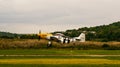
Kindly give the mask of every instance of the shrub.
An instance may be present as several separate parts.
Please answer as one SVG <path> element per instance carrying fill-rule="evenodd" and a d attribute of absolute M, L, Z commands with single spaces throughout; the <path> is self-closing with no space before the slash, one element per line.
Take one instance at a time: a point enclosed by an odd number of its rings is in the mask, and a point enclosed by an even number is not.
<path fill-rule="evenodd" d="M 113 50 L 120 50 L 120 42 L 95 42 L 91 41 L 83 42 L 73 42 L 69 44 L 61 44 L 56 42 L 52 42 L 52 46 L 48 48 L 47 47 L 48 40 L 47 42 L 47 40 L 43 40 L 31 39 L 0 39 L 0 49 L 51 49 L 51 48 L 56 49 L 72 49 L 85 50 L 94 49 L 98 49 Z"/>

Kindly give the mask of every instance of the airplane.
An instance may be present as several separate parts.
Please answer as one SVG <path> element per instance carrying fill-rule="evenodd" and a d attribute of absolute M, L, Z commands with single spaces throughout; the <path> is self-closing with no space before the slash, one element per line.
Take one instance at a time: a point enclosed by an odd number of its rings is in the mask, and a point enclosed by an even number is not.
<path fill-rule="evenodd" d="M 75 41 L 85 42 L 85 35 L 86 34 L 82 33 L 77 37 L 72 38 L 74 42 Z"/>
<path fill-rule="evenodd" d="M 38 35 L 40 40 L 41 39 L 46 39 L 50 40 L 50 37 L 54 35 L 50 33 L 41 33 L 41 32 L 40 30 Z"/>
<path fill-rule="evenodd" d="M 66 36 L 65 35 L 61 33 L 57 33 L 53 35 L 54 34 L 48 33 L 41 33 L 41 32 L 40 30 L 38 35 L 40 40 L 41 39 L 46 39 L 50 41 L 55 41 L 60 43 L 64 43 L 62 44 L 67 43 L 78 41 L 81 42 L 85 42 L 85 35 L 86 34 L 82 33 L 77 37 L 73 37 L 73 38 Z"/>

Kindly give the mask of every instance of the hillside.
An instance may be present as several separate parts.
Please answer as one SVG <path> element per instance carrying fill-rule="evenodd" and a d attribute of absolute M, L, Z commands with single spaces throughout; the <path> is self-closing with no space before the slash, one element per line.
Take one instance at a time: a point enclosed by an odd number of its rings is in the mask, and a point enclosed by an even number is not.
<path fill-rule="evenodd" d="M 59 32 L 65 34 L 66 36 L 73 37 L 79 36 L 80 33 L 83 32 L 86 34 L 86 40 L 93 41 L 120 41 L 120 21 L 116 22 L 113 23 L 108 25 L 104 25 L 92 27 L 85 27 L 77 29 L 67 30 L 64 32 Z M 38 38 L 36 34 L 15 34 L 7 32 L 0 32 L 0 38 L 15 38 L 30 39 L 37 39 Z M 53 32 L 56 33 L 58 32 Z"/>
<path fill-rule="evenodd" d="M 63 33 L 66 35 L 71 37 L 78 36 L 81 32 L 85 32 L 86 34 L 86 39 L 89 40 L 105 41 L 120 41 L 120 21 L 116 22 L 115 22 L 111 24 L 107 25 L 104 25 L 92 27 L 87 28 L 89 27 L 80 28 L 76 30 L 76 29 L 71 30 L 67 30 Z"/>
<path fill-rule="evenodd" d="M 0 38 L 15 39 L 15 38 L 26 39 L 37 39 L 39 37 L 35 34 L 19 34 L 6 32 L 0 32 Z"/>
<path fill-rule="evenodd" d="M 16 37 L 14 36 L 18 34 L 15 34 L 7 32 L 0 32 L 0 37 L 3 38 L 11 38 Z"/>

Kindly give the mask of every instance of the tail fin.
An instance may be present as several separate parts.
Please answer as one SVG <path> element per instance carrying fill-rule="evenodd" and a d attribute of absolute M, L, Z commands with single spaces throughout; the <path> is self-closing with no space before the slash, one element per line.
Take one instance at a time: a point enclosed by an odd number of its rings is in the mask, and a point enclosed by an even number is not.
<path fill-rule="evenodd" d="M 85 34 L 83 33 L 81 33 L 78 38 L 79 40 L 80 38 L 80 42 L 85 42 Z"/>

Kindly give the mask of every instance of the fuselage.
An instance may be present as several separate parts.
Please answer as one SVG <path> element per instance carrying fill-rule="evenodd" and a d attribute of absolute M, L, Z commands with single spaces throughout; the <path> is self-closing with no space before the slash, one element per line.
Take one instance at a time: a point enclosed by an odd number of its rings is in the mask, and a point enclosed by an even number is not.
<path fill-rule="evenodd" d="M 43 39 L 50 39 L 51 35 L 52 37 L 53 35 L 49 33 L 41 33 L 37 35 L 39 36 L 39 37 Z"/>

